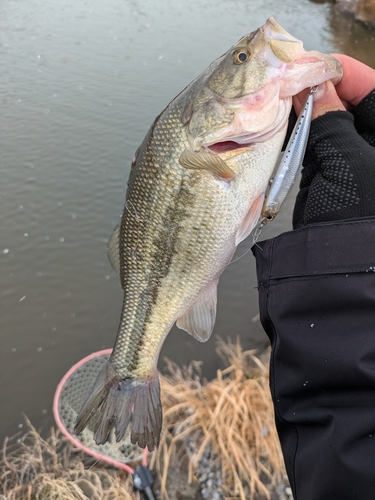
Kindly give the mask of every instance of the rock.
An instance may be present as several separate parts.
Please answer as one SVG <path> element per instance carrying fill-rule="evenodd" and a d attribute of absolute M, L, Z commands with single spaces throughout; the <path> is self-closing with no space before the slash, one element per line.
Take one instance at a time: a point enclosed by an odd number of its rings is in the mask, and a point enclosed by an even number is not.
<path fill-rule="evenodd" d="M 359 3 L 357 12 L 355 16 L 355 18 L 359 20 L 375 26 L 375 0 L 364 0 Z"/>
<path fill-rule="evenodd" d="M 367 24 L 375 27 L 375 0 L 336 0 L 337 5 L 340 11 L 344 12 L 354 16 L 354 18 Z"/>

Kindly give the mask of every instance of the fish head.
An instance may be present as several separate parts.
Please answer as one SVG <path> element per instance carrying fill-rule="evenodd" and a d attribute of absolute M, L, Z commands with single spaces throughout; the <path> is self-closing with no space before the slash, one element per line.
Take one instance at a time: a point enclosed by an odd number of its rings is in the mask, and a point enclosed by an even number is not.
<path fill-rule="evenodd" d="M 292 103 L 292 96 L 306 88 L 318 85 L 330 79 L 336 84 L 342 77 L 342 67 L 338 60 L 332 56 L 315 51 L 305 51 L 302 42 L 288 33 L 271 16 L 262 27 L 242 38 L 227 52 L 211 64 L 184 92 L 185 105 L 182 115 L 182 121 L 186 128 L 189 145 L 195 151 L 199 151 L 203 146 L 219 151 L 223 142 L 237 144 L 241 147 L 267 141 L 286 126 Z"/>

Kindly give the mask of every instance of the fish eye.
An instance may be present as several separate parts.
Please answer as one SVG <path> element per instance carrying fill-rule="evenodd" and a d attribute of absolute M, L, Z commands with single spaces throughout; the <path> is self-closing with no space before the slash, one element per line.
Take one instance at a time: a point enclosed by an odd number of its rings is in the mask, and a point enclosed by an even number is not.
<path fill-rule="evenodd" d="M 235 64 L 242 64 L 248 60 L 250 56 L 250 54 L 248 50 L 244 49 L 239 49 L 235 51 L 232 53 L 233 61 Z"/>

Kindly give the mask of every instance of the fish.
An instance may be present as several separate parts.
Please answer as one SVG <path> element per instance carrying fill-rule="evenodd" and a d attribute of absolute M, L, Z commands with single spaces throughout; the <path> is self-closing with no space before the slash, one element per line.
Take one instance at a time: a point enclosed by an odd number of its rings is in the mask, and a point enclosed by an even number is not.
<path fill-rule="evenodd" d="M 302 42 L 288 33 L 271 16 L 263 26 L 243 37 L 176 96 L 156 118 L 132 160 L 123 213 L 108 243 L 108 254 L 111 264 L 119 274 L 124 297 L 119 326 L 112 354 L 97 378 L 78 415 L 74 432 L 79 435 L 89 423 L 94 428 L 94 438 L 97 444 L 104 444 L 113 430 L 118 443 L 129 433 L 131 442 L 151 451 L 159 445 L 162 426 L 162 409 L 157 365 L 160 349 L 174 323 L 202 343 L 208 340 L 214 327 L 217 305 L 217 288 L 220 275 L 230 262 L 239 243 L 246 238 L 257 224 L 261 212 L 268 183 L 282 148 L 292 104 L 292 96 L 306 88 L 318 85 L 327 80 L 338 82 L 342 75 L 341 65 L 334 57 L 315 51 L 305 51 Z"/>

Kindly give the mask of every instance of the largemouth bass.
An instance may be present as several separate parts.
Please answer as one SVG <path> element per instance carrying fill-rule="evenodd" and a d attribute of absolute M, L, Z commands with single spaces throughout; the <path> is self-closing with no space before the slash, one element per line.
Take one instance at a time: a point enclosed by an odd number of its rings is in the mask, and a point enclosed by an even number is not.
<path fill-rule="evenodd" d="M 119 442 L 130 424 L 132 443 L 152 450 L 159 442 L 162 423 L 162 413 L 157 365 L 160 349 L 174 322 L 202 343 L 209 338 L 215 323 L 218 279 L 230 261 L 239 243 L 248 236 L 257 223 L 268 183 L 283 144 L 293 96 L 305 88 L 317 85 L 329 79 L 340 80 L 342 70 L 339 62 L 331 56 L 304 50 L 302 42 L 291 36 L 271 17 L 264 26 L 244 37 L 214 62 L 173 100 L 155 120 L 138 150 L 132 163 L 123 215 L 109 242 L 109 256 L 112 264 L 119 274 L 125 295 L 117 337 L 111 357 L 96 381 L 77 418 L 75 430 L 79 434 L 94 416 L 95 422 L 94 438 L 99 445 L 106 442 L 112 427 Z"/>

